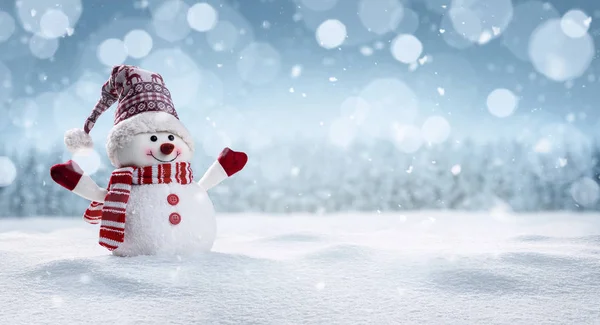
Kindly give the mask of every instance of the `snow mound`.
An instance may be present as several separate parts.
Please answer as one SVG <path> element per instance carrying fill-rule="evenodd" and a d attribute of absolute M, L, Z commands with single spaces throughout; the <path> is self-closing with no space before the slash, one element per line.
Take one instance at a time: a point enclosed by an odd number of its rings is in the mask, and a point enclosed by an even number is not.
<path fill-rule="evenodd" d="M 310 215 L 274 216 L 252 215 L 226 215 L 219 218 L 219 234 L 213 252 L 189 256 L 120 258 L 111 255 L 97 244 L 97 229 L 78 219 L 0 219 L 0 311 L 0 324 L 86 323 L 207 324 L 292 323 L 296 324 L 381 323 L 410 324 L 438 323 L 451 324 L 525 324 L 542 323 L 585 324 L 600 319 L 600 311 L 593 306 L 600 292 L 600 231 L 598 215 L 584 214 L 515 215 L 502 222 L 486 214 L 437 212 L 404 213 L 400 223 L 398 215 L 341 214 L 317 217 Z"/>

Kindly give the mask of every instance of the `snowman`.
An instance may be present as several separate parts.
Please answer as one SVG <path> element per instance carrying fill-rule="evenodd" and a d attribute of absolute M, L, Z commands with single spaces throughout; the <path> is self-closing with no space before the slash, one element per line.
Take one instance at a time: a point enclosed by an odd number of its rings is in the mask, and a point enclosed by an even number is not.
<path fill-rule="evenodd" d="M 65 135 L 65 143 L 71 152 L 90 149 L 93 144 L 89 134 L 99 116 L 118 100 L 114 124 L 109 134 L 106 146 L 108 157 L 116 168 L 111 175 L 107 189 L 100 188 L 73 160 L 51 167 L 51 176 L 54 181 L 76 194 L 93 202 L 84 213 L 84 220 L 93 224 L 100 224 L 99 243 L 118 256 L 185 254 L 211 250 L 216 234 L 215 210 L 206 192 L 243 168 L 247 161 L 246 154 L 225 148 L 200 180 L 196 183 L 190 164 L 194 150 L 194 143 L 191 135 L 178 118 L 169 91 L 160 75 L 134 66 L 122 65 L 113 68 L 110 78 L 102 87 L 101 97 L 82 129 L 68 130 Z"/>

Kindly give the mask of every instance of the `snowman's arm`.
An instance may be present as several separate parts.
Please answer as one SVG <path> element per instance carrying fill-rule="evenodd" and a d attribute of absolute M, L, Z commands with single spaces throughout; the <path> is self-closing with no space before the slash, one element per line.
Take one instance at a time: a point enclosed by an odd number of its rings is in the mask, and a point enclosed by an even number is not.
<path fill-rule="evenodd" d="M 246 154 L 242 152 L 236 152 L 226 147 L 221 153 L 218 158 L 209 168 L 198 183 L 206 192 L 224 180 L 241 170 L 245 165 L 248 159 Z"/>
<path fill-rule="evenodd" d="M 209 168 L 203 176 L 198 183 L 206 192 L 217 185 L 227 178 L 229 177 L 217 159 Z"/>
<path fill-rule="evenodd" d="M 90 176 L 85 174 L 81 168 L 73 161 L 69 160 L 68 162 L 52 166 L 50 170 L 52 179 L 57 183 L 72 192 L 88 200 L 96 202 L 103 203 L 107 193 L 107 190 L 101 188 L 92 180 Z"/>
<path fill-rule="evenodd" d="M 72 192 L 84 198 L 94 202 L 103 203 L 105 199 L 108 192 L 107 190 L 100 187 L 92 180 L 90 176 L 84 174 Z"/>

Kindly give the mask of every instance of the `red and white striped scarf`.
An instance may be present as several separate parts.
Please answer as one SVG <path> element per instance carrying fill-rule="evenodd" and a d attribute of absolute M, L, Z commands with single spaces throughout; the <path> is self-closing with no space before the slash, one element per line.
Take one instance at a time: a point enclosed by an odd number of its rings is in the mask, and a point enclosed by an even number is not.
<path fill-rule="evenodd" d="M 164 184 L 168 184 L 174 182 L 181 184 L 188 184 L 192 182 L 193 176 L 190 164 L 185 162 L 178 162 L 144 167 L 127 167 L 116 169 L 112 174 L 109 182 L 107 195 L 104 203 L 92 202 L 84 214 L 84 220 L 93 224 L 101 223 L 99 243 L 111 251 L 117 248 L 124 239 L 126 208 L 130 193 L 133 185 Z"/>

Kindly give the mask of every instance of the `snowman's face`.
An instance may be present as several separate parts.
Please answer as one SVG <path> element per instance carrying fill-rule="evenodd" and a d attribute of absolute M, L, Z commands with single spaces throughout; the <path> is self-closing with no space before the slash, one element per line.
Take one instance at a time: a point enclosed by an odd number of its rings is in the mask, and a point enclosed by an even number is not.
<path fill-rule="evenodd" d="M 188 162 L 192 159 L 192 154 L 188 145 L 178 136 L 168 132 L 157 132 L 153 133 L 143 133 L 133 136 L 128 143 L 117 151 L 117 157 L 120 167 L 127 166 L 134 166 L 139 167 L 155 165 L 174 162 Z"/>

